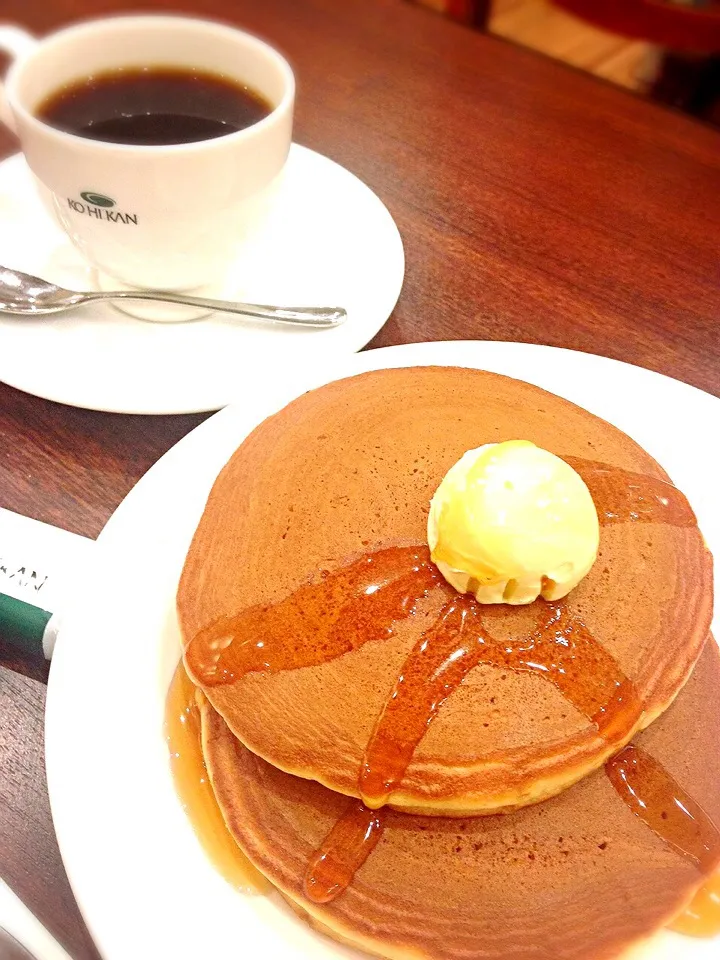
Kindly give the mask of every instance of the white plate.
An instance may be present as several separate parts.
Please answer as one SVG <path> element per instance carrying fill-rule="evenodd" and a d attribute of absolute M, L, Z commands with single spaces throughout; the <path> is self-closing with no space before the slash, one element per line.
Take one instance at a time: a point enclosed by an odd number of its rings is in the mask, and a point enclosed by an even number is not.
<path fill-rule="evenodd" d="M 88 570 L 62 631 L 52 664 L 47 705 L 46 742 L 48 782 L 54 822 L 67 872 L 84 917 L 106 960 L 143 960 L 254 957 L 299 960 L 357 956 L 311 930 L 275 896 L 252 898 L 235 893 L 208 864 L 174 794 L 162 732 L 164 696 L 180 651 L 173 600 L 185 553 L 215 475 L 253 426 L 309 387 L 368 369 L 425 364 L 456 364 L 492 370 L 535 383 L 579 403 L 628 432 L 664 465 L 691 500 L 709 544 L 720 556 L 720 508 L 717 503 L 719 400 L 682 383 L 613 360 L 547 347 L 510 343 L 458 342 L 417 344 L 368 352 L 286 381 L 268 380 L 251 407 L 231 407 L 205 422 L 166 454 L 133 489 L 101 534 L 92 570 Z M 695 941 L 664 932 L 643 949 L 644 960 L 704 960 L 718 955 L 719 941 Z"/>
<path fill-rule="evenodd" d="M 108 304 L 92 304 L 64 315 L 34 320 L 0 315 L 0 380 L 33 394 L 73 406 L 123 413 L 164 414 L 215 410 L 231 402 L 251 402 L 270 376 L 283 378 L 285 366 L 349 355 L 364 346 L 384 324 L 398 299 L 404 275 L 404 254 L 397 227 L 384 205 L 368 187 L 341 166 L 308 149 L 293 144 L 273 214 L 233 268 L 233 286 L 222 293 L 226 299 L 282 305 L 345 306 L 349 319 L 339 328 L 324 330 L 269 325 L 221 314 L 186 323 L 152 323 L 132 318 Z M 0 163 L 0 263 L 75 289 L 94 288 L 92 269 L 45 210 L 24 159 L 18 155 Z"/>

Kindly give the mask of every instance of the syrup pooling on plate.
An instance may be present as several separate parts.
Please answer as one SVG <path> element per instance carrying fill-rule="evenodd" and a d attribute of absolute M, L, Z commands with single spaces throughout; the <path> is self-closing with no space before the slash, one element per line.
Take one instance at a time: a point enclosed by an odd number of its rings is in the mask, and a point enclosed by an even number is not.
<path fill-rule="evenodd" d="M 691 901 L 687 906 L 669 926 L 672 930 L 685 935 L 703 938 L 710 938 L 720 934 L 720 872 L 715 872 L 696 893 Z"/>
<path fill-rule="evenodd" d="M 696 864 L 700 871 L 707 873 L 715 868 L 720 858 L 720 832 L 706 813 L 683 789 L 658 761 L 639 747 L 632 744 L 626 747 L 606 764 L 606 773 L 615 789 L 635 815 L 673 849 Z"/>
<path fill-rule="evenodd" d="M 171 768 L 176 792 L 204 850 L 216 868 L 235 888 L 254 893 L 266 892 L 270 887 L 269 883 L 255 868 L 240 850 L 227 828 L 215 798 L 202 755 L 199 711 L 195 697 L 196 689 L 190 680 L 181 661 L 176 669 L 166 700 L 164 729 L 170 755 Z"/>
<path fill-rule="evenodd" d="M 372 811 L 360 801 L 353 799 L 343 815 L 335 824 L 310 862 L 304 880 L 305 894 L 316 903 L 328 903 L 341 894 L 353 880 L 354 876 L 380 840 L 384 827 L 385 811 Z"/>

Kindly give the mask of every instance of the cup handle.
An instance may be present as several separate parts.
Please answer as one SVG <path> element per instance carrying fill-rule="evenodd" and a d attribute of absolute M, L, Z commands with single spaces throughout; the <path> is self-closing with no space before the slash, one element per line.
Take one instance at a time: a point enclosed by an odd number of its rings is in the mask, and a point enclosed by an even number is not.
<path fill-rule="evenodd" d="M 7 25 L 9 26 L 0 26 L 0 51 L 9 55 L 12 60 L 18 59 L 33 50 L 38 42 L 33 36 L 21 28 Z M 4 123 L 12 132 L 16 133 L 15 122 L 5 94 L 4 83 L 0 82 L 0 122 Z"/>

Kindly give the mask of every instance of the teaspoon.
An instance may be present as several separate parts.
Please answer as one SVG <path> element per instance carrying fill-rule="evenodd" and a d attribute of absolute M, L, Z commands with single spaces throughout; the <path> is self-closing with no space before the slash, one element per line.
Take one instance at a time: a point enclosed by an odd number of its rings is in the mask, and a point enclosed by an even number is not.
<path fill-rule="evenodd" d="M 130 299 L 182 304 L 246 316 L 274 323 L 330 328 L 341 325 L 347 317 L 347 311 L 340 307 L 282 307 L 217 300 L 189 295 L 179 292 L 139 291 L 94 291 L 80 292 L 66 289 L 26 273 L 0 266 L 0 312 L 28 317 L 59 313 L 89 302 L 104 300 Z"/>

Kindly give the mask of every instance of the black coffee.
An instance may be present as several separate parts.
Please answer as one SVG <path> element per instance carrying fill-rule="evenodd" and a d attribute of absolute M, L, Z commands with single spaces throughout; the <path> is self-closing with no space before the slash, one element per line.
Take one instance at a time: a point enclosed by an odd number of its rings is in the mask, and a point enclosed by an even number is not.
<path fill-rule="evenodd" d="M 138 145 L 162 145 L 195 142 L 230 134 L 248 127 L 267 116 L 274 109 L 259 93 L 240 83 L 212 73 L 182 68 L 151 67 L 121 69 L 95 75 L 62 88 L 41 103 L 35 113 L 41 120 L 62 131 L 95 140 Z"/>

